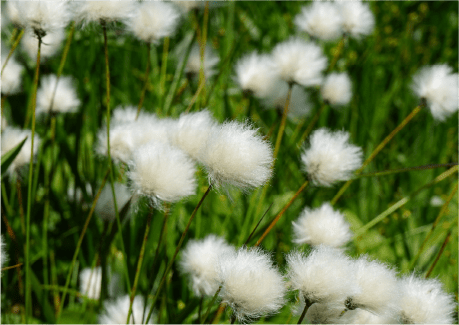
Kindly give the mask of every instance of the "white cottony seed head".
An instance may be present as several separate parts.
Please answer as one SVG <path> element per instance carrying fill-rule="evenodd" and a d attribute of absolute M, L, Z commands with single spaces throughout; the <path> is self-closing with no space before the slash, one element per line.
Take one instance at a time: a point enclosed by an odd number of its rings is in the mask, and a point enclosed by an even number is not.
<path fill-rule="evenodd" d="M 458 74 L 452 72 L 452 68 L 447 65 L 434 65 L 423 67 L 413 78 L 412 90 L 421 98 L 426 100 L 432 114 L 435 119 L 442 121 L 458 110 Z"/>
<path fill-rule="evenodd" d="M 208 79 L 212 77 L 217 72 L 215 68 L 220 60 L 218 56 L 212 48 L 207 45 L 204 50 L 204 59 L 203 70 L 205 78 Z M 187 64 L 186 62 L 185 71 L 187 73 L 196 76 L 200 74 L 201 62 L 201 50 L 199 44 L 194 44 L 189 54 Z M 182 57 L 184 58 L 185 54 L 183 52 Z"/>
<path fill-rule="evenodd" d="M 246 189 L 258 187 L 266 183 L 270 178 L 272 174 L 273 153 L 271 144 L 265 140 L 248 124 L 241 123 L 236 121 L 231 121 L 217 126 L 213 127 L 206 145 L 199 156 L 201 161 L 205 166 L 207 170 L 210 183 L 216 186 L 227 184 Z"/>
<path fill-rule="evenodd" d="M 135 195 L 140 195 L 149 197 L 154 205 L 159 206 L 161 201 L 171 202 L 175 202 L 187 196 L 195 194 L 196 186 L 195 172 L 196 170 L 193 161 L 181 150 L 168 145 L 154 142 L 149 143 L 140 147 L 134 152 L 130 165 L 130 169 L 128 176 L 132 182 L 132 189 Z"/>
<path fill-rule="evenodd" d="M 98 300 L 100 296 L 101 289 L 102 275 L 102 271 L 101 267 L 96 267 L 92 270 L 90 267 L 82 270 L 80 274 L 80 293 L 90 299 Z"/>
<path fill-rule="evenodd" d="M 113 197 L 113 194 L 110 183 L 104 186 L 104 187 L 96 204 L 95 211 L 100 218 L 104 220 L 112 221 L 116 219 L 115 208 Z M 118 211 L 119 213 L 127 203 L 132 196 L 128 188 L 125 184 L 119 183 L 113 183 Z"/>
<path fill-rule="evenodd" d="M 214 235 L 210 235 L 202 240 L 190 240 L 185 248 L 184 248 L 180 262 L 182 273 L 189 275 L 190 286 L 196 296 L 213 296 L 219 287 L 217 275 L 217 266 L 219 258 L 227 254 L 231 254 L 235 252 L 234 248 L 226 243 L 224 239 Z"/>
<path fill-rule="evenodd" d="M 60 49 L 64 39 L 65 34 L 63 29 L 58 29 L 52 31 L 48 33 L 42 38 L 42 42 L 40 52 L 40 63 L 43 64 L 46 62 L 46 59 L 50 58 L 57 54 Z M 38 41 L 34 34 L 30 31 L 25 33 L 21 41 L 21 47 L 34 62 L 37 58 L 38 45 Z"/>
<path fill-rule="evenodd" d="M 342 315 L 336 318 L 335 319 L 334 323 L 347 324 L 401 324 L 400 318 L 396 315 L 389 316 L 388 314 L 380 315 L 376 314 L 363 309 L 358 308 L 354 310 L 348 310 Z"/>
<path fill-rule="evenodd" d="M 354 264 L 355 270 L 355 276 L 361 291 L 352 297 L 352 303 L 357 305 L 357 307 L 369 310 L 379 315 L 384 315 L 390 318 L 399 312 L 400 290 L 396 276 L 396 272 L 384 264 L 375 260 L 371 261 L 364 255 L 359 258 Z"/>
<path fill-rule="evenodd" d="M 9 128 L 4 129 L 1 138 L 1 152 L 2 156 L 6 153 L 14 148 L 18 145 L 27 137 L 27 139 L 16 157 L 11 164 L 8 169 L 8 173 L 12 174 L 14 172 L 19 168 L 30 163 L 31 153 L 31 149 L 32 141 L 31 143 L 32 132 L 29 130 L 21 130 L 13 128 Z M 33 150 L 34 157 L 39 149 L 40 139 L 37 134 L 35 134 Z"/>
<path fill-rule="evenodd" d="M 179 12 L 175 8 L 172 4 L 166 2 L 154 1 L 148 1 L 138 4 L 134 14 L 127 22 L 128 27 L 136 37 L 146 42 L 157 43 L 161 38 L 168 37 L 174 34 L 178 24 L 180 16 Z"/>
<path fill-rule="evenodd" d="M 242 90 L 251 92 L 255 97 L 262 98 L 269 97 L 274 89 L 278 77 L 273 68 L 273 63 L 271 57 L 267 55 L 260 55 L 253 51 L 251 54 L 245 56 L 238 61 L 235 68 L 236 72 L 236 80 Z"/>
<path fill-rule="evenodd" d="M 319 208 L 313 209 L 305 208 L 296 222 L 292 222 L 295 236 L 294 242 L 298 244 L 308 244 L 316 246 L 322 244 L 333 247 L 340 247 L 345 245 L 351 239 L 352 234 L 346 221 L 343 214 L 338 211 L 333 210 L 332 206 L 327 201 Z"/>
<path fill-rule="evenodd" d="M 331 106 L 335 107 L 340 106 L 347 105 L 350 101 L 352 97 L 352 86 L 351 81 L 347 73 L 343 72 L 344 73 L 332 73 L 328 75 L 325 79 L 323 84 L 321 88 L 321 93 L 323 100 L 328 102 Z"/>
<path fill-rule="evenodd" d="M 58 113 L 70 113 L 75 111 L 80 104 L 80 100 L 79 100 L 71 77 L 61 77 L 58 81 L 56 75 L 50 75 L 42 78 L 40 88 L 37 93 L 37 102 L 36 113 L 49 113 L 53 112 Z M 57 88 L 55 87 L 57 82 Z"/>
<path fill-rule="evenodd" d="M 67 1 L 18 1 L 16 5 L 17 7 L 19 16 L 21 20 L 21 25 L 30 30 L 41 37 L 45 36 L 46 34 L 65 27 L 68 23 L 71 16 Z"/>
<path fill-rule="evenodd" d="M 8 62 L 1 76 L 1 93 L 4 94 L 10 95 L 18 93 L 21 89 L 20 90 L 21 80 L 21 75 L 24 67 L 17 62 L 13 56 L 8 61 Z M 7 53 L 2 53 L 1 60 L 2 68 L 7 58 Z"/>
<path fill-rule="evenodd" d="M 327 65 L 327 59 L 323 54 L 321 47 L 311 42 L 307 42 L 298 38 L 293 38 L 278 44 L 273 50 L 272 55 L 274 66 L 281 79 L 282 79 L 289 83 L 297 83 L 303 86 L 310 86 L 319 85 L 322 81 L 322 73 Z"/>
<path fill-rule="evenodd" d="M 301 13 L 295 17 L 295 24 L 300 31 L 304 31 L 312 36 L 322 40 L 329 41 L 337 39 L 342 33 L 342 17 L 336 4 L 331 2 L 314 2 L 310 5 L 302 7 Z"/>
<path fill-rule="evenodd" d="M 342 24 L 343 31 L 347 33 L 352 37 L 359 39 L 364 36 L 372 33 L 374 28 L 375 23 L 374 16 L 372 12 L 369 7 L 369 3 L 363 3 L 359 0 L 355 0 L 353 1 L 343 1 L 337 2 L 338 8 L 343 18 L 343 26 Z"/>
<path fill-rule="evenodd" d="M 304 89 L 304 88 L 298 85 L 294 85 L 292 89 L 291 97 L 290 97 L 287 117 L 293 122 L 297 122 L 309 114 L 312 106 L 309 99 L 309 96 Z M 287 97 L 289 88 L 287 83 L 281 80 L 278 80 L 272 90 L 270 94 L 263 102 L 266 108 L 276 108 L 283 111 L 285 107 Z"/>
<path fill-rule="evenodd" d="M 310 306 L 306 314 L 306 318 L 313 324 L 330 324 L 339 323 L 340 317 L 342 312 L 344 308 L 340 304 L 332 303 L 315 303 Z M 305 306 L 304 298 L 301 296 L 301 302 L 300 306 L 297 310 L 301 313 Z"/>
<path fill-rule="evenodd" d="M 217 123 L 208 110 L 201 110 L 203 111 L 192 113 L 182 113 L 177 122 L 171 130 L 170 135 L 171 143 L 187 153 L 194 159 L 199 160 L 201 151 L 205 147 L 212 129 Z"/>
<path fill-rule="evenodd" d="M 136 1 L 102 1 L 84 0 L 72 2 L 72 7 L 75 17 L 75 21 L 84 25 L 93 22 L 100 23 L 98 22 L 110 23 L 112 22 L 126 20 L 131 18 L 136 7 Z"/>
<path fill-rule="evenodd" d="M 284 304 L 284 297 L 286 289 L 282 276 L 273 265 L 269 255 L 258 248 L 247 249 L 245 246 L 236 251 L 236 253 L 223 256 L 219 260 L 218 270 L 219 282 L 222 287 L 220 294 L 222 301 L 230 306 L 239 321 L 247 321 L 252 319 L 277 313 Z"/>
<path fill-rule="evenodd" d="M 108 301 L 104 303 L 104 312 L 99 317 L 99 324 L 126 324 L 127 319 L 130 305 L 130 298 L 129 294 L 124 296 L 120 297 L 113 301 Z M 144 300 L 142 296 L 135 296 L 132 307 L 132 313 L 130 319 L 130 324 L 143 324 L 145 321 L 148 314 L 145 312 L 144 314 Z M 149 324 L 153 324 L 153 317 L 149 320 Z"/>
<path fill-rule="evenodd" d="M 322 186 L 329 187 L 338 181 L 344 181 L 350 179 L 353 172 L 361 166 L 362 162 L 362 152 L 361 148 L 349 143 L 349 133 L 342 131 L 331 132 L 324 128 L 315 131 L 311 134 L 310 141 L 310 147 L 304 150 L 301 156 L 302 162 L 304 163 L 306 172 L 314 184 Z"/>
<path fill-rule="evenodd" d="M 352 271 L 353 271 L 350 259 L 340 250 L 326 246 L 321 245 L 316 247 L 310 252 L 308 256 L 304 256 L 302 252 L 293 252 L 287 255 L 288 272 L 287 275 L 293 290 L 299 290 L 299 294 L 312 302 L 331 303 L 341 303 L 344 309 L 344 302 L 346 298 L 357 293 L 359 289 Z"/>
<path fill-rule="evenodd" d="M 418 278 L 413 274 L 399 280 L 400 290 L 402 296 L 400 302 L 402 321 L 406 324 L 454 324 L 453 314 L 456 308 L 456 304 L 454 301 L 454 296 L 448 294 L 443 291 L 441 282 L 435 279 L 428 279 Z"/>

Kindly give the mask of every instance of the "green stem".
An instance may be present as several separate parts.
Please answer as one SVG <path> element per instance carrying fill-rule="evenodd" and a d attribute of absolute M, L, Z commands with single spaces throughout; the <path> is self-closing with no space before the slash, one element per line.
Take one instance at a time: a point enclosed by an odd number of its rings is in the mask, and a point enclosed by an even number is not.
<path fill-rule="evenodd" d="M 299 144 L 301 145 L 306 139 L 311 132 L 317 122 L 318 121 L 321 114 L 325 109 L 327 106 L 327 105 L 324 101 L 321 106 L 311 120 L 311 121 L 300 139 Z"/>
<path fill-rule="evenodd" d="M 141 248 L 135 276 L 134 281 L 131 292 L 130 300 L 130 304 L 127 319 L 126 324 L 130 324 L 130 319 L 132 312 L 132 307 L 134 300 L 137 287 L 140 274 L 144 257 L 145 249 L 149 234 L 153 213 L 153 211 L 151 211 L 148 216 L 146 225 L 145 230 L 144 237 Z M 135 321 L 133 318 L 133 322 L 135 323 Z"/>
<path fill-rule="evenodd" d="M 160 89 L 160 94 L 161 102 L 164 98 L 165 90 L 166 75 L 167 69 L 167 65 L 169 50 L 169 41 L 171 40 L 167 36 L 164 40 L 163 46 L 163 50 L 161 66 Z"/>
<path fill-rule="evenodd" d="M 433 270 L 441 256 L 449 240 L 451 235 L 451 231 L 449 231 L 440 249 L 440 250 L 433 263 L 426 274 L 425 278 L 428 278 L 431 274 Z"/>
<path fill-rule="evenodd" d="M 388 135 L 374 150 L 370 155 L 364 162 L 360 168 L 355 172 L 355 175 L 359 175 L 363 170 L 376 156 L 387 144 L 391 140 L 393 139 L 395 135 L 407 125 L 409 121 L 410 121 L 420 112 L 424 105 L 420 105 L 415 107 L 411 113 Z M 335 196 L 331 201 L 331 205 L 334 205 L 350 185 L 354 179 L 350 179 L 344 184 Z"/>
<path fill-rule="evenodd" d="M 212 188 L 212 184 L 210 184 L 208 188 L 202 197 L 192 213 L 178 244 L 172 258 L 169 262 L 164 273 L 155 295 L 152 301 L 151 306 L 146 320 L 146 324 L 150 320 L 153 310 L 155 304 L 160 294 L 162 288 L 165 283 L 167 276 L 170 271 L 179 251 L 181 247 L 192 222 L 199 208 L 202 204 L 205 198 L 210 192 Z"/>
<path fill-rule="evenodd" d="M 303 321 L 308 309 L 309 309 L 309 307 L 313 304 L 309 299 L 305 299 L 305 307 L 301 315 L 297 324 L 301 324 Z"/>
<path fill-rule="evenodd" d="M 354 179 L 357 178 L 369 177 L 382 176 L 388 175 L 405 172 L 419 170 L 424 170 L 440 168 L 448 167 L 452 167 L 458 165 L 457 163 L 449 163 L 447 164 L 434 164 L 419 166 L 410 167 L 397 169 L 381 171 L 379 171 L 368 173 L 363 173 L 355 177 Z"/>
<path fill-rule="evenodd" d="M 277 157 L 278 153 L 285 128 L 288 113 L 291 96 L 292 93 L 293 83 L 290 83 L 283 112 L 282 117 L 281 123 L 279 129 L 277 137 L 273 156 L 274 160 L 274 162 Z"/>
<path fill-rule="evenodd" d="M 330 64 L 330 66 L 328 68 L 328 72 L 332 71 L 332 70 L 337 62 L 342 51 L 343 50 L 346 38 L 346 35 L 343 35 L 333 56 L 332 61 Z"/>
<path fill-rule="evenodd" d="M 426 184 L 414 192 L 400 200 L 383 212 L 377 216 L 375 218 L 355 232 L 354 239 L 363 234 L 369 229 L 381 221 L 386 217 L 408 202 L 412 198 L 419 194 L 423 190 L 441 181 L 457 172 L 459 166 L 454 166 L 448 170 L 438 176 L 432 181 Z"/>
<path fill-rule="evenodd" d="M 36 98 L 38 85 L 39 73 L 41 50 L 41 44 L 42 42 L 41 37 L 38 37 L 38 47 L 37 54 L 36 67 L 33 86 L 32 99 L 32 107 L 31 150 L 30 160 L 29 164 L 28 187 L 27 207 L 26 224 L 26 236 L 25 259 L 25 269 L 26 275 L 25 284 L 25 322 L 28 323 L 28 319 L 31 308 L 31 295 L 30 262 L 30 219 L 32 204 L 32 193 L 33 171 L 34 142 L 35 128 L 35 118 Z"/>
<path fill-rule="evenodd" d="M 208 306 L 206 313 L 203 319 L 202 320 L 202 324 L 205 324 L 206 321 L 208 316 L 210 313 L 211 308 L 215 302 L 222 288 L 222 285 L 220 285 L 213 297 L 211 301 Z"/>
<path fill-rule="evenodd" d="M 150 73 L 151 63 L 150 52 L 151 54 L 151 44 L 147 42 L 147 62 L 144 80 L 144 85 L 142 89 L 141 96 L 139 102 L 136 116 L 136 120 L 137 120 L 142 106 L 145 98 L 146 91 L 148 87 L 148 78 Z"/>
<path fill-rule="evenodd" d="M 20 33 L 18 35 L 16 39 L 16 40 L 11 48 L 5 61 L 3 65 L 1 70 L 1 74 L 3 74 L 3 72 L 9 60 L 13 54 L 20 41 L 24 34 L 25 30 L 26 29 L 22 29 Z M 39 58 L 37 58 L 37 61 L 39 61 Z M 41 44 L 41 39 L 39 41 Z M 40 52 L 40 49 L 39 50 Z"/>

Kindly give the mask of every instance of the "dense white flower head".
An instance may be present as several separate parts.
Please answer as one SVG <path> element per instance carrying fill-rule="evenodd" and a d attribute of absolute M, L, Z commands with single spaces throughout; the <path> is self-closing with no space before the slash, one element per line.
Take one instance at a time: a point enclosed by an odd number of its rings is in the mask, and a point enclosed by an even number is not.
<path fill-rule="evenodd" d="M 42 64 L 46 62 L 46 59 L 50 58 L 57 54 L 60 49 L 64 39 L 65 34 L 63 29 L 57 29 L 46 34 L 46 36 L 42 37 L 42 42 L 40 50 L 40 63 Z M 34 34 L 30 32 L 26 32 L 21 40 L 21 47 L 32 60 L 35 61 L 37 57 L 38 45 L 38 41 Z"/>
<path fill-rule="evenodd" d="M 4 129 L 1 138 L 1 152 L 2 156 L 6 153 L 14 148 L 18 145 L 27 137 L 27 139 L 16 157 L 8 168 L 8 172 L 11 174 L 21 167 L 30 163 L 31 153 L 31 142 L 32 132 L 29 130 L 21 130 L 14 128 L 7 127 L 9 128 Z M 35 133 L 35 135 L 33 152 L 35 156 L 39 147 L 40 142 L 40 138 Z"/>
<path fill-rule="evenodd" d="M 68 23 L 71 17 L 69 7 L 67 1 L 18 1 L 16 5 L 21 22 L 21 25 L 28 29 L 31 29 L 36 35 L 43 36 L 49 33 L 65 27 Z"/>
<path fill-rule="evenodd" d="M 17 5 L 18 1 L 7 1 L 6 4 L 5 8 L 6 16 L 7 16 L 9 21 L 16 26 L 23 27 L 22 22 Z M 2 11 L 2 15 L 4 13 L 3 9 Z M 3 16 L 2 19 L 3 21 Z"/>
<path fill-rule="evenodd" d="M 1 76 L 1 93 L 4 94 L 10 95 L 18 93 L 21 89 L 21 75 L 24 69 L 24 67 L 17 62 L 13 56 L 9 59 Z M 3 67 L 7 57 L 7 53 L 2 53 L 1 60 L 1 66 Z"/>
<path fill-rule="evenodd" d="M 273 63 L 271 57 L 268 55 L 253 52 L 241 58 L 237 63 L 235 67 L 236 73 L 236 80 L 242 90 L 251 92 L 256 97 L 261 98 L 265 98 L 270 96 L 275 87 L 278 77 L 276 73 L 273 69 Z"/>
<path fill-rule="evenodd" d="M 216 68 L 220 60 L 218 56 L 215 52 L 210 46 L 206 46 L 204 50 L 204 60 L 203 69 L 205 78 L 208 79 L 217 73 Z M 189 54 L 187 62 L 185 66 L 185 72 L 192 75 L 199 75 L 201 66 L 201 56 L 200 47 L 198 44 L 194 44 Z M 186 53 L 182 53 L 182 57 L 184 57 Z"/>
<path fill-rule="evenodd" d="M 273 265 L 269 255 L 258 248 L 247 249 L 245 246 L 236 251 L 236 253 L 223 256 L 219 259 L 218 271 L 219 281 L 222 286 L 219 296 L 222 298 L 222 302 L 228 304 L 232 309 L 235 315 L 239 321 L 247 321 L 258 317 L 265 316 L 276 313 L 284 304 L 284 297 L 286 289 L 282 276 Z"/>
<path fill-rule="evenodd" d="M 201 152 L 199 156 L 201 161 L 205 166 L 207 170 L 210 183 L 219 186 L 225 184 L 233 185 L 242 189 L 247 189 L 261 186 L 269 180 L 272 174 L 273 153 L 271 144 L 265 140 L 248 124 L 235 121 L 230 121 L 218 126 L 213 127 L 206 145 Z"/>
<path fill-rule="evenodd" d="M 454 301 L 454 296 L 448 294 L 443 291 L 441 282 L 436 279 L 428 279 L 418 278 L 413 274 L 399 280 L 400 290 L 402 296 L 400 302 L 402 320 L 404 323 L 425 324 L 451 324 L 454 322 L 453 315 L 456 305 Z"/>
<path fill-rule="evenodd" d="M 56 75 L 49 75 L 43 77 L 41 80 L 41 85 L 37 93 L 37 102 L 36 113 L 68 113 L 75 112 L 80 104 L 80 101 L 78 97 L 71 77 L 63 77 L 62 75 L 58 81 Z"/>
<path fill-rule="evenodd" d="M 401 323 L 397 315 L 391 315 L 393 316 L 385 315 L 379 315 L 369 311 L 362 309 L 358 308 L 354 310 L 350 310 L 346 311 L 343 315 L 339 317 L 335 317 L 333 323 L 348 324 L 401 324 Z"/>
<path fill-rule="evenodd" d="M 138 38 L 146 42 L 157 43 L 161 38 L 168 37 L 174 34 L 175 31 L 179 22 L 180 14 L 171 3 L 156 1 L 149 1 L 138 4 L 134 14 L 127 22 L 127 24 L 132 33 Z"/>
<path fill-rule="evenodd" d="M 130 165 L 130 169 L 128 176 L 132 182 L 131 186 L 135 196 L 136 195 L 148 196 L 154 204 L 158 206 L 161 201 L 171 202 L 175 202 L 187 196 L 195 194 L 196 187 L 195 166 L 192 160 L 181 150 L 168 145 L 155 142 L 151 142 L 140 147 L 134 152 Z"/>
<path fill-rule="evenodd" d="M 343 307 L 336 304 L 324 303 L 313 303 L 309 308 L 306 314 L 306 318 L 313 324 L 330 324 L 339 323 L 340 317 L 343 310 Z M 298 312 L 301 313 L 305 306 L 304 298 L 301 296 L 301 303 L 298 309 Z"/>
<path fill-rule="evenodd" d="M 101 290 L 102 275 L 102 271 L 101 267 L 95 267 L 92 271 L 91 267 L 90 267 L 82 270 L 79 277 L 80 279 L 80 293 L 90 299 L 97 300 L 99 299 Z"/>
<path fill-rule="evenodd" d="M 112 115 L 110 121 L 110 125 L 112 126 L 121 124 L 125 124 L 136 121 L 137 112 L 138 108 L 134 106 L 120 106 L 122 105 L 118 106 L 112 110 Z M 141 110 L 139 114 L 139 118 L 137 119 L 142 119 L 142 118 L 147 116 L 149 115 L 145 113 Z"/>
<path fill-rule="evenodd" d="M 308 244 L 316 246 L 322 244 L 333 247 L 340 247 L 345 245 L 351 239 L 352 234 L 346 221 L 343 214 L 338 211 L 333 210 L 332 206 L 327 202 L 320 207 L 315 209 L 305 208 L 296 222 L 292 222 L 295 237 L 293 241 L 298 244 Z"/>
<path fill-rule="evenodd" d="M 314 184 L 322 186 L 329 187 L 338 181 L 344 181 L 350 179 L 353 172 L 361 166 L 362 162 L 362 152 L 361 148 L 349 143 L 349 133 L 342 131 L 331 132 L 324 128 L 315 131 L 311 134 L 310 141 L 310 147 L 304 150 L 301 156 L 302 162 L 304 163 L 306 172 Z"/>
<path fill-rule="evenodd" d="M 287 275 L 293 290 L 299 290 L 300 295 L 306 298 L 312 303 L 318 302 L 323 303 L 335 303 L 340 304 L 344 309 L 344 303 L 347 297 L 355 295 L 359 289 L 352 272 L 353 270 L 350 259 L 340 250 L 322 245 L 316 247 L 310 252 L 308 256 L 304 256 L 302 252 L 293 252 L 287 255 L 288 272 Z"/>
<path fill-rule="evenodd" d="M 184 248 L 180 262 L 181 269 L 183 273 L 189 276 L 190 286 L 196 296 L 213 296 L 219 287 L 217 269 L 218 260 L 222 256 L 234 253 L 235 251 L 234 247 L 230 246 L 224 239 L 214 235 L 210 235 L 201 240 L 190 240 L 185 248 Z"/>
<path fill-rule="evenodd" d="M 342 35 L 342 23 L 343 19 L 338 8 L 335 3 L 329 2 L 314 2 L 310 5 L 302 7 L 302 12 L 295 17 L 295 23 L 298 29 L 307 33 L 312 36 L 322 40 L 329 41 L 336 39 Z"/>
<path fill-rule="evenodd" d="M 298 85 L 294 85 L 292 89 L 291 97 L 290 97 L 288 110 L 287 117 L 292 121 L 296 122 L 310 114 L 312 106 L 307 93 L 304 88 Z M 289 88 L 287 83 L 279 79 L 275 84 L 275 85 L 270 94 L 263 102 L 266 108 L 276 108 L 282 111 L 284 110 L 288 93 Z"/>
<path fill-rule="evenodd" d="M 101 22 L 110 23 L 112 22 L 126 20 L 131 18 L 136 7 L 136 1 L 101 1 L 85 0 L 83 1 L 77 1 L 72 4 L 74 4 L 72 8 L 77 22 L 85 25 L 92 22 L 100 23 Z"/>
<path fill-rule="evenodd" d="M 429 107 L 434 118 L 441 121 L 445 120 L 450 115 L 458 110 L 458 74 L 453 72 L 451 67 L 445 64 L 443 65 L 436 65 L 423 67 L 413 77 L 412 89 L 421 99 L 425 99 Z"/>
<path fill-rule="evenodd" d="M 170 135 L 171 143 L 187 153 L 194 159 L 199 160 L 201 151 L 206 145 L 210 134 L 213 127 L 217 125 L 209 110 L 201 110 L 203 111 L 192 113 L 182 113 L 177 122 L 171 130 Z"/>
<path fill-rule="evenodd" d="M 399 312 L 400 290 L 396 276 L 396 272 L 383 263 L 373 260 L 364 255 L 354 262 L 355 274 L 358 284 L 361 290 L 351 298 L 351 309 L 356 308 L 366 309 L 379 315 L 384 315 L 388 317 L 394 316 Z"/>
<path fill-rule="evenodd" d="M 342 27 L 344 32 L 348 33 L 352 37 L 358 39 L 363 36 L 371 34 L 373 31 L 375 23 L 374 16 L 372 12 L 369 7 L 369 3 L 363 3 L 359 0 L 353 1 L 343 1 L 337 2 L 338 7 L 340 12 L 343 19 L 343 23 Z"/>
<path fill-rule="evenodd" d="M 95 211 L 96 213 L 101 219 L 111 221 L 116 219 L 115 208 L 111 186 L 110 184 L 106 184 L 103 189 L 96 204 Z M 114 187 L 117 206 L 119 213 L 128 202 L 132 196 L 128 188 L 125 184 L 119 183 L 113 183 Z"/>
<path fill-rule="evenodd" d="M 0 235 L 0 255 L 1 253 L 0 260 L 0 269 L 4 267 L 4 265 L 8 260 L 8 256 L 5 249 L 5 243 L 3 237 L 3 235 Z"/>
<path fill-rule="evenodd" d="M 111 301 L 106 301 L 104 304 L 104 311 L 99 317 L 99 324 L 126 324 L 127 319 L 130 305 L 130 295 L 126 295 Z M 144 298 L 141 296 L 135 296 L 132 307 L 132 312 L 129 324 L 143 324 L 145 321 L 148 314 L 148 307 L 144 314 Z M 149 324 L 153 324 L 153 317 L 149 320 Z"/>
<path fill-rule="evenodd" d="M 273 50 L 272 55 L 274 66 L 281 79 L 282 79 L 289 83 L 297 83 L 303 86 L 310 86 L 319 85 L 322 81 L 322 73 L 327 65 L 327 59 L 324 55 L 321 47 L 313 43 L 302 40 L 298 38 L 293 38 L 278 44 Z"/>
<path fill-rule="evenodd" d="M 321 93 L 323 100 L 327 102 L 333 107 L 347 105 L 350 101 L 352 97 L 352 84 L 347 72 L 342 73 L 332 73 L 325 77 L 324 83 L 321 88 Z"/>

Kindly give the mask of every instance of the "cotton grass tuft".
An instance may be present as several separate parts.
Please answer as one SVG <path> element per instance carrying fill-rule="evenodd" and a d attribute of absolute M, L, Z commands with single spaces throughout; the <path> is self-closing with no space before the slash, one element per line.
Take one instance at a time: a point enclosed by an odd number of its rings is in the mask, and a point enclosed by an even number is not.
<path fill-rule="evenodd" d="M 126 295 L 111 301 L 106 301 L 104 304 L 104 309 L 103 313 L 99 317 L 99 324 L 126 324 L 128 314 L 130 305 L 130 299 L 129 295 Z M 142 324 L 145 322 L 147 315 L 144 311 L 144 300 L 142 296 L 135 296 L 132 307 L 132 312 L 130 320 L 130 324 Z M 153 317 L 151 317 L 149 323 L 150 324 L 154 323 Z"/>
<path fill-rule="evenodd" d="M 24 67 L 18 63 L 14 57 L 11 57 L 8 61 L 7 65 L 6 65 L 1 77 L 1 93 L 3 94 L 12 95 L 18 93 L 21 89 L 21 75 L 24 69 Z M 2 68 L 6 60 L 8 54 L 2 53 L 1 60 Z"/>
<path fill-rule="evenodd" d="M 348 34 L 353 38 L 360 39 L 364 36 L 368 35 L 372 33 L 374 29 L 375 21 L 374 16 L 370 8 L 368 3 L 363 3 L 359 0 L 353 1 L 343 1 L 337 2 L 338 7 L 340 12 L 343 19 L 343 23 L 342 27 L 344 32 Z"/>
<path fill-rule="evenodd" d="M 336 107 L 347 105 L 350 101 L 352 97 L 352 86 L 351 81 L 347 73 L 343 72 L 344 73 L 332 73 L 328 75 L 325 79 L 323 84 L 321 88 L 321 94 L 324 101 L 328 102 L 331 106 Z"/>
<path fill-rule="evenodd" d="M 44 113 L 68 113 L 75 112 L 80 104 L 80 100 L 79 100 L 71 77 L 61 77 L 58 82 L 56 75 L 50 75 L 42 78 L 40 88 L 37 93 L 37 103 L 36 112 L 37 114 Z M 55 87 L 57 82 L 57 88 Z"/>
<path fill-rule="evenodd" d="M 310 5 L 302 7 L 301 13 L 295 17 L 295 24 L 300 31 L 306 32 L 310 35 L 319 39 L 327 41 L 331 41 L 337 39 L 342 33 L 341 27 L 343 19 L 335 3 L 329 2 L 314 2 Z"/>

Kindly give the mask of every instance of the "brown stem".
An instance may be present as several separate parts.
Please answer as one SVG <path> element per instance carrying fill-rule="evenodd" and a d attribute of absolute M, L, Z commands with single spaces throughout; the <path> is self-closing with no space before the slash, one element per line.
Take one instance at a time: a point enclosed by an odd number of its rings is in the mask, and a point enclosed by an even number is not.
<path fill-rule="evenodd" d="M 290 83 L 283 112 L 282 117 L 281 123 L 279 129 L 277 137 L 273 156 L 274 160 L 275 160 L 278 154 L 278 153 L 285 128 L 288 113 L 291 96 L 292 93 L 293 83 Z"/>
<path fill-rule="evenodd" d="M 3 74 L 5 68 L 9 60 L 13 54 L 14 51 L 18 45 L 23 35 L 24 35 L 25 29 L 22 29 L 20 33 L 18 35 L 16 39 L 16 40 L 11 48 L 5 61 L 3 65 L 1 70 L 1 74 Z"/>
<path fill-rule="evenodd" d="M 147 42 L 147 62 L 144 80 L 144 85 L 142 89 L 141 96 L 139 102 L 136 116 L 136 120 L 137 120 L 142 106 L 145 98 L 146 91 L 148 87 L 148 78 L 150 73 L 151 63 L 150 55 L 151 49 L 151 44 Z"/>
<path fill-rule="evenodd" d="M 307 311 L 312 304 L 313 304 L 310 300 L 305 298 L 305 307 L 301 315 L 297 324 L 301 324 L 302 323 L 307 312 Z"/>
<path fill-rule="evenodd" d="M 306 139 L 311 132 L 317 122 L 318 121 L 321 114 L 327 106 L 325 102 L 323 102 L 321 106 L 311 120 L 311 121 L 300 139 L 299 144 L 301 145 Z"/>
<path fill-rule="evenodd" d="M 260 245 L 263 240 L 269 233 L 279 220 L 286 211 L 291 205 L 294 201 L 304 189 L 308 185 L 309 181 L 307 179 L 302 185 L 299 189 L 292 197 L 290 200 L 278 214 L 265 231 L 255 245 L 256 247 Z"/>
<path fill-rule="evenodd" d="M 441 256 L 449 240 L 451 235 L 451 231 L 449 231 L 441 247 L 439 252 L 430 268 L 427 273 L 425 277 L 426 278 L 428 278 L 431 274 L 433 270 Z"/>

